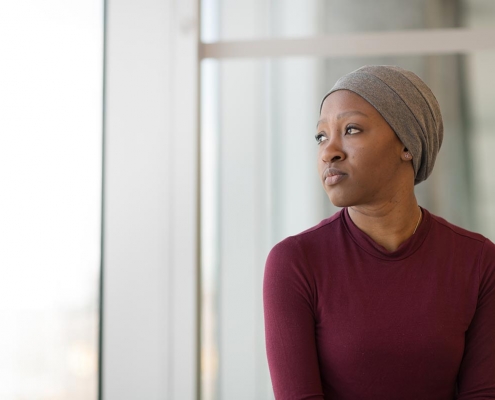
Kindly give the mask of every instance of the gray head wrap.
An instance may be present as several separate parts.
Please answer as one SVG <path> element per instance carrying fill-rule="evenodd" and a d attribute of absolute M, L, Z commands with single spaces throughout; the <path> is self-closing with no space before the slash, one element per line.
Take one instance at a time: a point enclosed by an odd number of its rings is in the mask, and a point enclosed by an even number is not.
<path fill-rule="evenodd" d="M 327 96 L 338 90 L 349 90 L 359 95 L 370 103 L 382 116 L 388 123 L 401 141 L 413 156 L 413 165 L 415 173 L 415 185 L 427 178 L 432 171 L 436 157 L 443 140 L 443 123 L 438 102 L 429 87 L 414 73 L 396 66 L 364 66 L 340 78 L 329 92 L 324 96 L 321 105 Z"/>

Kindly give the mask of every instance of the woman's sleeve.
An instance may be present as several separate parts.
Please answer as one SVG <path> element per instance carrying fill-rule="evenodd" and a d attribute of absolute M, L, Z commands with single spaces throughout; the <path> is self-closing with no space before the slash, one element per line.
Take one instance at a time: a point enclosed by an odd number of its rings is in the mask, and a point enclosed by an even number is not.
<path fill-rule="evenodd" d="M 479 265 L 480 282 L 477 307 L 474 316 L 466 333 L 464 354 L 458 376 L 458 400 L 470 400 L 495 399 L 495 245 L 487 239 L 483 247 Z"/>
<path fill-rule="evenodd" d="M 315 315 L 314 311 L 315 295 L 314 280 L 310 273 L 303 254 L 295 238 L 288 238 L 274 247 L 267 258 L 265 270 L 263 289 L 266 346 L 269 368 L 276 400 L 324 400 L 319 369 L 315 338 Z"/>

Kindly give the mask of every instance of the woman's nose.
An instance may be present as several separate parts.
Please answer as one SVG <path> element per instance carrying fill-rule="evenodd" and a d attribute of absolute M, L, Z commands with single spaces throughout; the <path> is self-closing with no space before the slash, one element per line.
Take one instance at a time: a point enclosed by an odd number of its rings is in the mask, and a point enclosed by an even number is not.
<path fill-rule="evenodd" d="M 330 136 L 320 145 L 323 146 L 321 156 L 322 160 L 326 163 L 330 163 L 340 161 L 345 159 L 345 154 L 342 148 L 342 144 L 339 138 L 332 137 Z"/>

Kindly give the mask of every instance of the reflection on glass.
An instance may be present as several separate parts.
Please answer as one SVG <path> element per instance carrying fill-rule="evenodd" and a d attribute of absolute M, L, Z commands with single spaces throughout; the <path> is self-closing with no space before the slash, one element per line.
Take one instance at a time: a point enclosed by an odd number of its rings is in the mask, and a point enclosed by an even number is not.
<path fill-rule="evenodd" d="M 5 2 L 0 6 L 0 36 L 5 39 L 1 45 L 0 90 L 0 181 L 2 189 L 0 213 L 0 231 L 1 241 L 0 262 L 2 273 L 0 284 L 0 399 L 88 400 L 97 398 L 98 356 L 98 289 L 100 240 L 101 166 L 101 118 L 103 15 L 103 3 L 98 0 L 68 2 L 60 0 L 27 1 Z"/>

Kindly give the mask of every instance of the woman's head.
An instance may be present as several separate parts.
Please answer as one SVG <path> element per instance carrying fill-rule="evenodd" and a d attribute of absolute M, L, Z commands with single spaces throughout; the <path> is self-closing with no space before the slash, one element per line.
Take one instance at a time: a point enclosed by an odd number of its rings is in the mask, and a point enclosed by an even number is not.
<path fill-rule="evenodd" d="M 320 147 L 318 165 L 325 189 L 335 205 L 355 205 L 374 195 L 379 197 L 404 185 L 413 186 L 427 178 L 431 173 L 443 136 L 443 124 L 438 103 L 431 91 L 421 79 L 411 72 L 394 66 L 365 66 L 341 78 L 322 100 L 317 135 Z M 332 168 L 339 170 L 342 174 L 337 173 L 332 177 Z"/>

